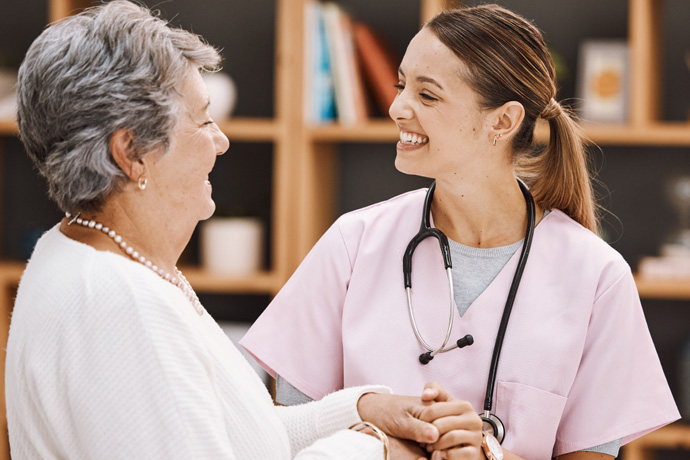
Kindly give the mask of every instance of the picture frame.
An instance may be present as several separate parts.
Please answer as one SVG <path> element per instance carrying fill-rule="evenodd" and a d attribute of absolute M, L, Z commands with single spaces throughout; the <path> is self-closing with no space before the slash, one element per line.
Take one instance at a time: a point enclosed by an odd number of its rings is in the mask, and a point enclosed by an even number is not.
<path fill-rule="evenodd" d="M 628 43 L 624 40 L 586 40 L 580 45 L 577 86 L 577 97 L 579 101 L 579 114 L 584 121 L 619 123 L 624 123 L 628 119 L 629 96 L 629 50 Z"/>

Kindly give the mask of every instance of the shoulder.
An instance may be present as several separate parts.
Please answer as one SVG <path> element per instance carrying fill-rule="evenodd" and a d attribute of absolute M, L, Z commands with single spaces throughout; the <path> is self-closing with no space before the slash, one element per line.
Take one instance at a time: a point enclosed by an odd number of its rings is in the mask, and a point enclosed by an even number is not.
<path fill-rule="evenodd" d="M 600 287 L 612 284 L 622 277 L 628 276 L 632 279 L 632 273 L 630 267 L 621 254 L 599 236 L 575 221 L 560 210 L 552 210 L 537 227 L 535 234 L 535 242 L 540 241 L 537 250 L 552 260 L 559 260 L 560 270 L 567 270 L 571 273 L 581 273 L 585 275 L 596 275 L 600 281 Z"/>
<path fill-rule="evenodd" d="M 422 209 L 427 190 L 427 188 L 410 191 L 381 202 L 343 214 L 335 223 L 344 232 L 352 232 L 363 231 L 369 227 L 381 227 L 389 229 L 395 228 L 402 222 L 415 222 L 414 226 L 418 226 L 422 215 Z"/>
<path fill-rule="evenodd" d="M 52 318 L 63 316 L 81 319 L 130 314 L 144 304 L 161 304 L 165 302 L 167 283 L 146 267 L 117 254 L 101 251 L 68 238 L 55 227 L 45 234 L 39 241 L 21 279 L 16 303 L 19 311 L 26 309 L 32 311 L 33 315 L 44 317 L 48 321 Z"/>

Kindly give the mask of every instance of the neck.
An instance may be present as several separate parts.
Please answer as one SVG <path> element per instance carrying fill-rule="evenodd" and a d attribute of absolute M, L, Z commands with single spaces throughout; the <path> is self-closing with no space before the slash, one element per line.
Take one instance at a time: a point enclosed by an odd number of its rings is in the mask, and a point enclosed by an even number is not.
<path fill-rule="evenodd" d="M 446 234 L 450 239 L 468 246 L 480 248 L 487 248 L 505 246 L 519 241 L 524 237 L 527 225 L 527 213 L 525 199 L 513 174 L 499 178 L 487 178 L 483 181 L 455 181 L 437 180 L 432 206 L 434 225 Z M 537 222 L 541 215 L 541 210 L 537 208 Z"/>
<path fill-rule="evenodd" d="M 123 207 L 115 200 L 105 205 L 102 211 L 94 213 L 82 213 L 81 218 L 95 221 L 115 231 L 131 247 L 160 268 L 169 273 L 174 273 L 177 262 L 191 235 L 191 231 L 186 232 L 173 228 L 170 223 L 153 224 L 154 219 L 138 208 Z M 68 225 L 69 219 L 63 219 L 61 226 L 62 233 L 71 238 L 100 250 L 125 255 L 124 250 L 111 238 L 103 232 L 79 225 Z"/>

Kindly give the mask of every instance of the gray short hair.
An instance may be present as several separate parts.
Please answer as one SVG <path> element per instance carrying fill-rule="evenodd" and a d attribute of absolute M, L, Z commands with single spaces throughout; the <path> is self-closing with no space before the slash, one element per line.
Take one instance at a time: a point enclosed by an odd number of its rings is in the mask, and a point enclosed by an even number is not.
<path fill-rule="evenodd" d="M 221 61 L 218 51 L 190 32 L 171 27 L 146 8 L 124 0 L 115 0 L 49 26 L 33 43 L 19 69 L 18 92 L 18 122 L 21 139 L 31 159 L 48 182 L 49 194 L 63 211 L 99 211 L 108 196 L 116 190 L 127 177 L 113 160 L 109 150 L 110 137 L 118 130 L 127 128 L 133 135 L 133 158 L 138 159 L 154 151 L 167 151 L 176 121 L 176 110 L 180 95 L 177 91 L 190 65 L 200 69 L 216 69 Z"/>

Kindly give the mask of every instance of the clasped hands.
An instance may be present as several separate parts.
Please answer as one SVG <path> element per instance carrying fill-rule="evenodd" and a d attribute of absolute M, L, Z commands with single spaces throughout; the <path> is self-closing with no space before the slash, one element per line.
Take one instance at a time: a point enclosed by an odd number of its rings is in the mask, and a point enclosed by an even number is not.
<path fill-rule="evenodd" d="M 426 384 L 420 397 L 367 393 L 360 398 L 357 407 L 362 420 L 374 424 L 389 436 L 391 460 L 419 460 L 423 459 L 476 460 L 485 458 L 481 450 L 482 434 L 482 421 L 470 403 L 453 398 L 451 394 L 438 384 L 433 382 Z"/>

